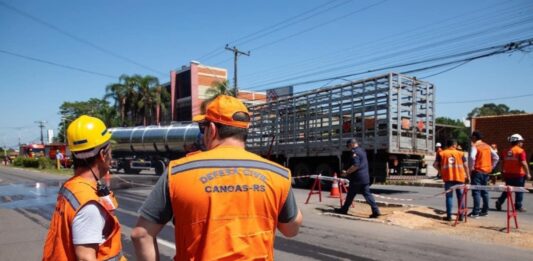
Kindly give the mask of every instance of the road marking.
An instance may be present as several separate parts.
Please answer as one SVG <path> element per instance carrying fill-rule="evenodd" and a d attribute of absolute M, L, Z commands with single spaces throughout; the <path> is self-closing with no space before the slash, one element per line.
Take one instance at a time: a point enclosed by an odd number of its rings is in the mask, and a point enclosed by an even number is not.
<path fill-rule="evenodd" d="M 176 249 L 174 243 L 160 238 L 157 238 L 157 241 L 159 245 L 165 246 L 174 250 Z M 119 208 L 117 209 L 115 209 L 115 211 L 124 213 L 125 214 L 136 216 L 138 216 L 138 213 L 133 211 L 132 211 Z"/>

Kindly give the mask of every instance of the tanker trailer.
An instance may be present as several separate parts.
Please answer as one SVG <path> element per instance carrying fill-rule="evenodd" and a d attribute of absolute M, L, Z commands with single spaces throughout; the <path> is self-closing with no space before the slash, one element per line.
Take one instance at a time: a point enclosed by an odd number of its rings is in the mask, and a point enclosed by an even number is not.
<path fill-rule="evenodd" d="M 181 122 L 179 123 L 174 123 L 168 126 L 146 126 L 119 128 L 109 128 L 112 135 L 112 143 L 113 167 L 118 171 L 122 169 L 127 173 L 132 173 L 137 174 L 141 171 L 154 169 L 157 176 L 161 175 L 170 161 L 182 157 L 188 153 L 200 149 L 200 135 L 197 123 L 187 122 Z"/>

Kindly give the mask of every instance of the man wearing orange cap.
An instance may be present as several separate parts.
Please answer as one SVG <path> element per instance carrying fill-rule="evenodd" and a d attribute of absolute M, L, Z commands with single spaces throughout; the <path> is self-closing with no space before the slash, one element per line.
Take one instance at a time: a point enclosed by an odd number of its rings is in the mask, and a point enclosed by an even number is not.
<path fill-rule="evenodd" d="M 250 119 L 249 112 L 242 102 L 233 97 L 220 95 L 209 104 L 205 115 L 194 118 L 199 124 L 207 151 L 190 153 L 186 157 L 170 162 L 166 176 L 162 176 L 141 208 L 139 220 L 131 235 L 138 260 L 158 260 L 158 251 L 155 239 L 157 235 L 168 221 L 174 219 L 176 252 L 174 260 L 233 260 L 237 259 L 254 260 L 273 260 L 273 248 L 276 228 L 287 237 L 293 237 L 298 233 L 302 220 L 302 215 L 296 204 L 291 187 L 291 175 L 289 170 L 245 150 L 245 145 Z"/>

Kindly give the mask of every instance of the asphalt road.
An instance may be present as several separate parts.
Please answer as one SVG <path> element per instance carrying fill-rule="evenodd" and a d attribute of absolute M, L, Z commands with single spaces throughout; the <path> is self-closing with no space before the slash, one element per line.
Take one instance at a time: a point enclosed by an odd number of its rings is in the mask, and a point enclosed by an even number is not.
<path fill-rule="evenodd" d="M 426 231 L 413 230 L 364 220 L 351 220 L 322 214 L 321 208 L 330 208 L 333 201 L 318 203 L 304 204 L 308 191 L 297 189 L 295 194 L 304 215 L 304 222 L 299 235 L 293 239 L 287 239 L 280 235 L 275 238 L 275 260 L 450 260 L 530 260 L 533 251 L 481 243 Z M 0 201 L 0 208 L 12 209 L 36 224 L 34 235 L 20 235 L 30 237 L 45 234 L 54 204 L 59 182 L 66 177 L 61 177 L 28 171 L 0 167 L 0 197 L 7 200 Z M 150 185 L 114 191 L 116 192 L 120 206 L 117 213 L 123 228 L 124 251 L 130 260 L 134 260 L 132 245 L 129 239 L 129 234 L 137 219 L 136 212 L 150 191 Z M 376 193 L 398 197 L 414 197 L 438 193 L 442 189 L 422 187 L 374 186 Z M 161 233 L 158 241 L 162 260 L 170 260 L 174 254 L 172 226 L 167 225 Z M 425 204 L 443 207 L 442 197 L 417 202 L 417 204 Z M 0 260 L 10 260 L 7 247 L 5 249 L 0 242 Z M 40 254 L 41 248 L 31 248 L 26 251 L 35 251 L 36 255 Z M 530 204 L 533 200 L 530 193 L 524 201 Z M 120 175 L 124 180 L 135 177 L 130 175 Z"/>

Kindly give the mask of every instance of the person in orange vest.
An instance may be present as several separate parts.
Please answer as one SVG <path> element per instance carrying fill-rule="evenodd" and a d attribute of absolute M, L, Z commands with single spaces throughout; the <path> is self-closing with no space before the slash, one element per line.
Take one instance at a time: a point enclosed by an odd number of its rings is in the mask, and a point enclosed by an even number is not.
<path fill-rule="evenodd" d="M 59 190 L 57 201 L 44 246 L 43 260 L 127 260 L 122 256 L 121 227 L 118 220 L 113 211 L 118 205 L 114 196 L 102 182 L 101 178 L 108 173 L 111 166 L 111 149 L 110 142 L 111 134 L 103 122 L 98 118 L 82 115 L 71 123 L 67 130 L 68 145 L 74 159 L 74 176 L 66 181 Z"/>
<path fill-rule="evenodd" d="M 487 186 L 489 179 L 489 175 L 497 164 L 500 157 L 493 151 L 489 145 L 482 141 L 483 136 L 481 132 L 475 130 L 471 135 L 472 146 L 470 151 L 469 158 L 470 180 L 472 185 L 478 185 Z M 484 190 L 472 190 L 472 194 L 474 203 L 473 209 L 469 216 L 475 218 L 488 215 L 488 210 L 489 202 L 488 191 Z M 482 198 L 483 204 L 480 210 L 480 197 Z"/>
<path fill-rule="evenodd" d="M 291 172 L 284 167 L 245 150 L 245 143 L 250 121 L 249 111 L 241 101 L 231 96 L 221 95 L 208 104 L 205 114 L 194 118 L 203 134 L 202 138 L 207 150 L 193 152 L 182 158 L 169 163 L 167 174 L 161 177 L 139 210 L 140 216 L 136 225 L 131 234 L 138 260 L 159 260 L 156 237 L 168 221 L 174 220 L 176 253 L 173 260 L 273 260 L 273 250 L 276 228 L 285 236 L 290 237 L 296 236 L 302 221 L 302 215 L 297 206 L 291 187 Z"/>
<path fill-rule="evenodd" d="M 468 181 L 468 167 L 466 158 L 463 152 L 456 149 L 458 145 L 457 140 L 451 140 L 447 141 L 445 150 L 438 154 L 435 162 L 434 167 L 438 169 L 442 176 L 445 191 L 449 190 L 452 186 L 463 184 Z M 445 221 L 452 221 L 451 213 L 452 215 L 453 197 L 453 191 L 451 191 L 446 193 L 446 214 Z M 458 203 L 458 207 L 461 203 L 462 193 L 462 189 L 455 189 Z M 463 216 L 459 216 L 459 220 L 463 220 Z"/>
<path fill-rule="evenodd" d="M 523 149 L 524 141 L 523 137 L 519 134 L 513 134 L 508 139 L 512 146 L 503 156 L 503 176 L 507 186 L 524 187 L 527 179 L 531 179 L 531 175 L 528 164 L 525 150 Z M 523 192 L 515 192 L 515 209 L 521 212 L 525 212 L 525 210 L 522 206 L 523 196 Z M 496 209 L 501 212 L 501 208 L 507 197 L 507 192 L 503 192 L 495 203 Z"/>

